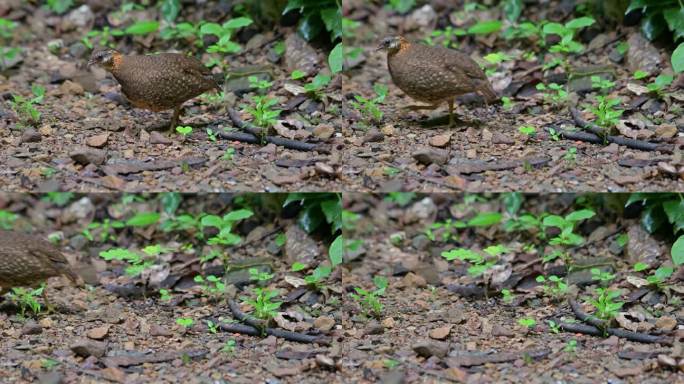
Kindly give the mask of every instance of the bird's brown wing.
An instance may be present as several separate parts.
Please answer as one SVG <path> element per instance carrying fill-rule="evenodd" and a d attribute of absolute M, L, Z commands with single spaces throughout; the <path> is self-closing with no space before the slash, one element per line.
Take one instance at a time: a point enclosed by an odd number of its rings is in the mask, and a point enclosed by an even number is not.
<path fill-rule="evenodd" d="M 198 60 L 193 57 L 182 55 L 175 55 L 175 59 L 177 63 L 183 72 L 190 76 L 194 78 L 200 78 L 204 79 L 207 83 L 207 85 L 210 85 L 220 91 L 220 84 L 216 81 L 216 77 L 212 73 L 211 69 L 202 64 L 202 62 Z"/>
<path fill-rule="evenodd" d="M 455 51 L 452 51 L 451 59 L 456 65 L 452 64 L 446 67 L 451 72 L 457 71 L 464 74 L 470 81 L 477 93 L 482 94 L 488 102 L 498 99 L 498 97 L 492 87 L 485 73 L 473 59 L 463 53 Z"/>

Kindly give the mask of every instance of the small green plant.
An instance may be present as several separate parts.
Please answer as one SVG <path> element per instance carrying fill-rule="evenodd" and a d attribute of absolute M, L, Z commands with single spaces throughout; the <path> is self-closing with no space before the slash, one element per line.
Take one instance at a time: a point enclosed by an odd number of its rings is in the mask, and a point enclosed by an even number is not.
<path fill-rule="evenodd" d="M 27 289 L 20 287 L 14 287 L 8 295 L 8 299 L 20 307 L 20 313 L 21 317 L 25 317 L 26 311 L 28 308 L 34 315 L 38 315 L 41 312 L 42 306 L 36 299 L 43 294 L 45 287 L 45 282 L 40 287 L 33 289 Z"/>
<path fill-rule="evenodd" d="M 648 72 L 647 72 L 640 70 L 636 70 L 633 75 L 633 77 L 636 81 L 637 80 L 643 79 L 649 76 Z"/>
<path fill-rule="evenodd" d="M 622 293 L 618 290 L 612 290 L 604 288 L 596 288 L 597 297 L 595 298 L 591 297 L 586 299 L 587 302 L 596 308 L 595 316 L 604 321 L 610 321 L 615 318 L 625 302 L 615 301 Z"/>
<path fill-rule="evenodd" d="M 170 291 L 166 289 L 160 289 L 159 292 L 160 296 L 160 300 L 166 302 L 170 301 L 172 297 L 171 296 Z"/>
<path fill-rule="evenodd" d="M 415 0 L 389 0 L 389 2 L 388 6 L 395 11 L 402 14 L 406 13 L 410 10 L 415 6 L 416 2 Z"/>
<path fill-rule="evenodd" d="M 512 110 L 515 104 L 511 99 L 510 97 L 506 96 L 505 96 L 501 98 L 502 104 L 503 109 L 507 111 Z"/>
<path fill-rule="evenodd" d="M 194 323 L 194 320 L 191 318 L 178 318 L 175 320 L 176 324 L 177 324 L 181 326 L 185 329 L 187 330 L 187 329 L 191 328 Z"/>
<path fill-rule="evenodd" d="M 378 83 L 373 86 L 376 96 L 371 100 L 359 95 L 354 96 L 355 100 L 350 101 L 349 104 L 354 108 L 360 111 L 367 124 L 374 122 L 378 123 L 382 121 L 383 113 L 377 105 L 383 103 L 388 93 L 388 87 Z"/>
<path fill-rule="evenodd" d="M 233 158 L 235 154 L 235 148 L 231 147 L 230 147 L 226 149 L 222 157 L 222 160 L 229 162 L 232 162 Z"/>
<path fill-rule="evenodd" d="M 229 339 L 227 340 L 226 340 L 221 350 L 221 352 L 230 356 L 234 354 L 236 346 L 236 341 L 233 339 Z"/>
<path fill-rule="evenodd" d="M 250 280 L 258 282 L 266 282 L 270 280 L 274 277 L 274 274 L 269 273 L 264 271 L 260 271 L 259 269 L 255 268 L 249 268 Z"/>
<path fill-rule="evenodd" d="M 254 311 L 253 315 L 257 318 L 264 320 L 269 320 L 276 316 L 277 312 L 276 311 L 283 303 L 279 301 L 273 302 L 272 299 L 279 295 L 279 291 L 266 288 L 253 288 L 252 291 L 256 297 L 254 299 L 247 297 L 242 297 L 243 302 L 247 303 L 253 307 Z"/>
<path fill-rule="evenodd" d="M 564 160 L 569 163 L 573 164 L 576 162 L 577 154 L 577 148 L 575 147 L 570 147 L 564 156 Z"/>
<path fill-rule="evenodd" d="M 152 260 L 148 260 L 147 258 L 127 249 L 121 248 L 113 248 L 108 250 L 100 252 L 99 256 L 108 261 L 115 260 L 123 261 L 129 264 L 125 269 L 125 273 L 130 276 L 138 276 L 146 269 L 150 267 L 154 264 Z M 156 247 L 152 246 L 152 248 L 148 247 L 144 248 L 143 251 L 147 256 L 154 256 L 158 255 Z"/>
<path fill-rule="evenodd" d="M 487 62 L 492 64 L 486 68 L 485 72 L 487 76 L 492 76 L 496 71 L 496 67 L 500 64 L 506 61 L 511 61 L 512 57 L 503 52 L 494 52 L 496 53 L 491 53 L 483 57 Z"/>
<path fill-rule="evenodd" d="M 514 296 L 510 290 L 508 289 L 502 289 L 501 293 L 502 295 L 502 300 L 506 303 L 508 304 L 512 302 L 514 298 Z"/>
<path fill-rule="evenodd" d="M 51 358 L 43 358 L 45 359 L 41 359 L 41 366 L 42 368 L 47 370 L 51 370 L 61 364 L 59 361 Z"/>
<path fill-rule="evenodd" d="M 648 269 L 649 267 L 649 265 L 645 263 L 641 262 L 637 262 L 633 267 L 633 270 L 636 272 L 641 272 Z"/>
<path fill-rule="evenodd" d="M 260 79 L 259 77 L 255 76 L 250 76 L 249 75 L 248 80 L 250 84 L 250 88 L 260 90 L 265 90 L 270 88 L 273 86 L 273 82 L 269 81 L 265 79 Z"/>
<path fill-rule="evenodd" d="M 553 53 L 561 53 L 565 55 L 573 53 L 581 53 L 584 48 L 582 44 L 573 40 L 576 32 L 580 29 L 593 25 L 596 21 L 590 17 L 581 17 L 569 21 L 563 25 L 553 22 L 548 23 L 543 26 L 543 32 L 545 35 L 549 35 L 553 34 L 561 37 L 561 40 L 556 44 L 550 47 L 549 51 Z"/>
<path fill-rule="evenodd" d="M 598 268 L 592 268 L 591 267 L 590 272 L 592 276 L 592 280 L 597 281 L 601 284 L 604 285 L 611 282 L 611 281 L 615 279 L 616 275 L 611 273 L 607 271 L 604 271 Z"/>
<path fill-rule="evenodd" d="M 208 47 L 207 48 L 207 52 L 212 53 L 230 54 L 239 52 L 241 50 L 241 46 L 231 40 L 236 30 L 250 25 L 254 22 L 251 19 L 246 17 L 241 17 L 229 20 L 220 25 L 212 22 L 201 25 L 200 30 L 200 35 L 214 35 L 219 38 L 218 42 Z"/>
<path fill-rule="evenodd" d="M 542 275 L 536 277 L 536 281 L 542 284 L 543 289 L 546 294 L 556 299 L 562 298 L 567 294 L 569 290 L 569 286 L 564 280 L 559 277 L 555 275 L 551 275 L 547 278 Z"/>
<path fill-rule="evenodd" d="M 202 217 L 200 223 L 203 228 L 210 227 L 218 228 L 219 233 L 215 236 L 208 239 L 208 244 L 213 245 L 220 245 L 229 246 L 238 244 L 241 240 L 240 236 L 237 235 L 232 232 L 234 225 L 238 222 L 253 216 L 253 212 L 247 209 L 241 209 L 227 213 L 227 214 L 222 217 L 215 215 L 206 215 Z"/>
<path fill-rule="evenodd" d="M 534 328 L 536 324 L 536 320 L 532 318 L 520 318 L 522 319 L 518 319 L 518 324 L 529 329 L 530 329 Z"/>
<path fill-rule="evenodd" d="M 443 29 L 439 29 L 433 30 L 429 36 L 425 40 L 426 43 L 433 46 L 440 42 L 441 45 L 448 48 L 458 48 L 458 39 L 459 37 L 467 35 L 467 30 L 460 28 L 454 28 L 450 26 L 447 26 Z"/>
<path fill-rule="evenodd" d="M 383 361 L 383 365 L 388 369 L 392 369 L 400 365 L 401 364 L 400 361 L 392 359 L 384 359 Z"/>
<path fill-rule="evenodd" d="M 624 110 L 614 108 L 621 103 L 621 98 L 610 98 L 603 96 L 597 96 L 596 99 L 599 103 L 597 107 L 590 105 L 588 109 L 590 111 L 597 117 L 596 124 L 605 128 L 611 128 L 618 124 L 619 118 L 624 112 Z"/>
<path fill-rule="evenodd" d="M 207 329 L 209 333 L 214 334 L 216 334 L 218 331 L 218 326 L 217 324 L 210 320 L 206 320 Z"/>
<path fill-rule="evenodd" d="M 66 12 L 73 4 L 73 0 L 47 0 L 47 5 L 49 9 L 53 12 L 57 14 L 62 14 Z"/>
<path fill-rule="evenodd" d="M 95 241 L 95 236 L 93 235 L 93 231 L 99 232 L 99 240 L 97 241 L 104 243 L 110 240 L 116 240 L 116 229 L 120 229 L 125 227 L 125 223 L 121 221 L 117 220 L 111 220 L 107 218 L 100 222 L 93 222 L 88 225 L 81 233 L 90 241 Z"/>
<path fill-rule="evenodd" d="M 477 277 L 485 273 L 489 269 L 496 265 L 497 257 L 510 251 L 505 246 L 499 245 L 486 247 L 483 251 L 487 256 L 483 256 L 475 251 L 463 248 L 458 248 L 442 252 L 441 256 L 450 261 L 457 259 L 471 264 L 467 271 L 470 276 Z"/>
<path fill-rule="evenodd" d="M 536 85 L 536 89 L 542 92 L 542 96 L 546 102 L 555 105 L 564 104 L 568 99 L 568 93 L 563 86 L 555 83 L 550 83 L 548 86 L 542 83 L 539 83 Z"/>
<path fill-rule="evenodd" d="M 592 88 L 600 90 L 602 92 L 610 89 L 614 87 L 615 86 L 615 82 L 608 80 L 596 75 L 590 77 L 590 79 L 592 84 Z"/>
<path fill-rule="evenodd" d="M 583 244 L 584 240 L 582 236 L 578 235 L 573 232 L 576 224 L 581 221 L 588 219 L 595 216 L 595 212 L 589 209 L 584 209 L 582 210 L 575 211 L 563 217 L 556 215 L 549 215 L 544 218 L 543 225 L 545 228 L 554 227 L 561 229 L 561 233 L 554 238 L 550 239 L 549 244 L 553 245 L 576 246 Z"/>
<path fill-rule="evenodd" d="M 401 169 L 394 167 L 384 167 L 383 169 L 383 173 L 389 177 L 393 177 L 401 173 Z"/>
<path fill-rule="evenodd" d="M 572 339 L 570 340 L 569 340 L 564 348 L 564 352 L 573 354 L 576 352 L 577 348 L 577 340 L 573 339 Z"/>
<path fill-rule="evenodd" d="M 383 296 L 388 286 L 388 279 L 382 276 L 376 276 L 372 279 L 377 289 L 371 291 L 358 287 L 354 288 L 356 293 L 351 293 L 350 296 L 359 302 L 365 315 L 371 315 L 377 318 L 382 314 L 383 306 L 379 299 L 380 296 Z"/>
<path fill-rule="evenodd" d="M 255 118 L 253 122 L 258 127 L 267 128 L 275 125 L 276 119 L 280 114 L 283 111 L 279 109 L 271 109 L 278 103 L 278 99 L 269 97 L 265 95 L 256 95 L 251 97 L 255 106 L 243 105 L 241 107 Z"/>
<path fill-rule="evenodd" d="M 10 103 L 12 108 L 17 115 L 20 126 L 36 125 L 40 122 L 41 114 L 35 107 L 36 104 L 41 104 L 45 94 L 45 87 L 35 84 L 32 87 L 33 98 L 28 99 L 20 95 L 13 95 L 13 99 Z"/>
<path fill-rule="evenodd" d="M 206 278 L 200 275 L 196 275 L 194 278 L 194 281 L 199 284 L 200 288 L 204 294 L 208 296 L 211 300 L 216 301 L 220 301 L 223 297 L 226 290 L 226 286 L 222 279 L 216 276 L 212 275 L 205 276 Z"/>
<path fill-rule="evenodd" d="M 18 217 L 17 215 L 9 211 L 0 209 L 0 229 L 6 230 L 10 230 L 13 228 L 14 224 Z"/>
<path fill-rule="evenodd" d="M 528 137 L 532 137 L 536 135 L 536 130 L 534 126 L 528 125 L 523 125 L 518 128 L 518 131 L 524 135 Z"/>
<path fill-rule="evenodd" d="M 656 287 L 661 290 L 665 287 L 665 281 L 667 281 L 675 270 L 671 267 L 662 266 L 655 270 L 653 274 L 648 276 L 646 279 L 650 284 Z"/>
<path fill-rule="evenodd" d="M 331 76 L 326 75 L 322 74 L 317 74 L 311 82 L 304 85 L 304 88 L 306 92 L 313 96 L 313 98 L 318 100 L 322 99 L 323 91 L 328 85 L 332 79 Z"/>
<path fill-rule="evenodd" d="M 560 333 L 560 325 L 556 323 L 557 322 L 551 320 L 547 320 L 547 323 L 551 332 L 556 334 Z"/>
<path fill-rule="evenodd" d="M 324 287 L 323 282 L 329 277 L 332 272 L 332 267 L 323 265 L 319 265 L 310 275 L 305 276 L 304 281 L 310 286 L 317 290 L 321 290 Z"/>
<path fill-rule="evenodd" d="M 654 82 L 647 84 L 647 89 L 651 92 L 656 94 L 659 98 L 663 98 L 665 95 L 665 89 L 667 89 L 673 81 L 674 77 L 670 75 L 660 74 L 662 75 L 657 76 Z"/>
<path fill-rule="evenodd" d="M 191 134 L 193 130 L 194 129 L 190 126 L 178 126 L 175 128 L 176 132 L 177 132 L 182 135 L 184 140 L 188 138 L 186 137 Z"/>

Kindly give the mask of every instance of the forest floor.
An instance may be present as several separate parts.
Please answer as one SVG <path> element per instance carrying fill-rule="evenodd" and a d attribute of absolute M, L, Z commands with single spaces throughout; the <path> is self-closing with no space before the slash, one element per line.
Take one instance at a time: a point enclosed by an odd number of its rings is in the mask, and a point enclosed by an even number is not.
<path fill-rule="evenodd" d="M 468 220 L 482 212 L 502 212 L 502 201 L 495 199 L 465 204 L 449 195 L 420 195 L 404 206 L 388 197 L 356 194 L 346 198 L 345 208 L 357 214 L 347 235 L 351 241 L 363 241 L 358 250 L 350 253 L 346 261 L 349 271 L 343 275 L 344 288 L 359 287 L 371 291 L 377 289 L 373 282 L 379 275 L 389 280 L 386 290 L 378 296 L 383 308 L 375 315 L 361 312 L 351 312 L 345 325 L 347 349 L 342 365 L 354 368 L 358 376 L 353 382 L 414 383 L 463 382 L 467 383 L 518 382 L 538 383 L 561 382 L 669 383 L 682 382 L 682 367 L 668 366 L 667 361 L 683 363 L 681 324 L 683 320 L 681 268 L 665 293 L 632 284 L 639 280 L 628 264 L 640 259 L 655 267 L 668 264 L 666 245 L 644 234 L 637 220 L 614 223 L 592 221 L 578 231 L 587 237 L 586 244 L 572 249 L 574 268 L 569 274 L 562 261 L 541 262 L 541 257 L 551 250 L 548 245 L 526 247 L 535 237 L 523 232 L 506 232 L 498 226 L 449 230 L 443 223 Z M 642 332 L 675 338 L 663 343 L 640 343 L 613 336 L 606 337 L 559 331 L 549 323 L 581 325 L 565 300 L 576 296 L 583 312 L 594 312 L 584 298 L 594 295 L 599 284 L 588 273 L 587 261 L 614 275 L 609 288 L 619 288 L 624 305 L 618 316 L 620 324 Z M 440 253 L 460 247 L 480 252 L 491 245 L 504 245 L 510 252 L 500 256 L 494 268 L 477 277 L 467 274 L 469 263 L 457 260 L 447 261 Z M 572 203 L 572 196 L 556 196 L 551 198 L 527 200 L 520 212 L 562 214 Z M 555 274 L 569 284 L 562 294 L 555 296 L 543 287 L 556 288 L 551 282 L 537 283 L 535 276 Z M 629 243 L 622 248 L 615 243 L 623 232 L 629 232 Z M 433 227 L 434 242 L 425 232 Z M 509 298 L 502 298 L 502 288 L 508 289 Z M 486 290 L 483 281 L 491 282 Z"/>
<path fill-rule="evenodd" d="M 212 35 L 203 36 L 204 48 L 197 48 L 198 39 L 162 39 L 159 32 L 141 36 L 110 37 L 112 45 L 125 54 L 143 54 L 168 51 L 195 52 L 204 63 L 218 62 L 213 71 L 231 74 L 222 94 L 208 93 L 185 103 L 180 125 L 194 127 L 188 135 L 167 129 L 172 111 L 156 113 L 133 108 L 123 96 L 115 79 L 100 67 L 86 67 L 91 50 L 81 41 L 89 31 L 102 31 L 103 19 L 122 28 L 136 20 L 159 20 L 159 7 L 150 7 L 124 12 L 112 5 L 93 11 L 86 5 L 58 17 L 43 8 L 18 1 L 13 7 L 0 9 L 16 26 L 11 44 L 22 48 L 14 64 L 0 73 L 0 163 L 4 164 L 0 184 L 13 191 L 211 191 L 342 190 L 334 172 L 341 157 L 338 150 L 341 77 L 336 76 L 313 94 L 302 90 L 318 74 L 329 74 L 326 47 L 310 44 L 299 37 L 294 26 L 266 29 L 253 24 L 236 34 L 234 40 L 242 46 L 241 52 L 228 55 L 206 53 L 207 47 L 216 42 Z M 263 94 L 278 100 L 271 108 L 282 110 L 273 135 L 308 143 L 314 150 L 303 151 L 267 144 L 253 144 L 216 137 L 220 132 L 241 133 L 228 115 L 227 108 L 237 109 L 243 121 L 251 122 L 253 117 L 243 111 L 243 105 L 253 105 L 252 96 Z M 227 14 L 217 1 L 202 7 L 185 7 L 176 23 L 225 22 L 240 15 Z M 32 87 L 45 87 L 44 98 L 32 105 L 41 115 L 36 123 L 25 123 L 26 115 L 18 112 L 12 100 L 15 94 L 32 100 Z M 248 80 L 249 75 L 272 82 L 270 89 L 256 90 Z M 290 74 L 299 69 L 304 77 L 292 81 Z M 97 47 L 97 37 L 90 37 L 91 42 Z"/>
<path fill-rule="evenodd" d="M 660 96 L 644 91 L 644 86 L 660 74 L 672 75 L 666 48 L 656 47 L 642 37 L 637 27 L 608 30 L 597 24 L 574 37 L 586 47 L 583 53 L 567 55 L 572 80 L 560 66 L 548 69 L 543 66 L 562 56 L 547 53 L 552 40 L 544 47 L 528 39 L 505 40 L 501 32 L 486 35 L 452 36 L 448 32 L 480 22 L 502 19 L 500 7 L 469 11 L 455 10 L 441 2 L 433 2 L 401 15 L 387 6 L 353 0 L 344 3 L 344 16 L 353 22 L 345 41 L 348 45 L 347 70 L 343 83 L 345 118 L 344 136 L 349 144 L 344 152 L 344 174 L 357 191 L 554 191 L 673 191 L 682 189 L 683 165 L 681 155 L 684 128 L 682 83 L 684 76 L 675 76 L 670 88 Z M 400 34 L 415 42 L 422 42 L 429 37 L 438 45 L 445 42 L 485 64 L 483 57 L 492 53 L 505 60 L 495 65 L 487 64 L 489 79 L 496 91 L 510 100 L 510 104 L 485 107 L 466 95 L 457 106 L 455 127 L 447 128 L 446 103 L 433 112 L 405 112 L 402 108 L 419 103 L 409 97 L 393 84 L 387 68 L 386 52 L 375 50 L 381 38 Z M 621 98 L 617 108 L 624 110 L 613 135 L 675 146 L 676 150 L 643 151 L 616 144 L 593 143 L 551 134 L 548 130 L 583 133 L 569 111 L 568 106 L 577 106 L 583 120 L 595 120 L 586 105 L 596 105 L 600 95 Z M 520 18 L 534 22 L 545 20 L 564 23 L 573 18 L 570 10 L 548 4 L 541 7 L 529 3 Z M 373 103 L 384 115 L 380 118 L 350 104 L 359 96 L 372 100 L 378 97 L 377 86 L 389 87 L 384 100 Z M 537 91 L 536 85 L 556 83 L 569 94 L 562 98 L 554 91 Z M 591 75 L 612 81 L 612 86 L 600 89 L 592 85 Z M 641 80 L 632 79 L 638 69 L 651 75 Z M 529 127 L 525 134 L 519 127 Z M 623 52 L 625 42 L 630 46 Z"/>
<path fill-rule="evenodd" d="M 56 312 L 34 315 L 29 310 L 22 316 L 21 308 L 7 297 L 0 305 L 0 375 L 2 383 L 96 383 L 104 382 L 127 383 L 208 383 L 246 383 L 263 382 L 298 383 L 347 382 L 335 367 L 343 352 L 340 330 L 342 306 L 340 268 L 336 269 L 319 290 L 310 290 L 302 278 L 311 271 L 291 272 L 290 265 L 296 261 L 305 263 L 312 269 L 327 259 L 327 248 L 323 242 L 303 231 L 293 219 L 281 219 L 274 225 L 256 215 L 233 230 L 243 236 L 243 245 L 225 249 L 226 264 L 222 265 L 220 257 L 200 263 L 200 256 L 208 254 L 210 248 L 191 231 L 163 231 L 157 226 L 134 229 L 129 227 L 108 232 L 101 227 L 90 230 L 95 240 L 91 242 L 83 235 L 83 228 L 96 220 L 111 220 L 137 212 L 151 212 L 161 208 L 159 199 L 123 203 L 117 195 L 89 195 L 61 207 L 33 195 L 0 195 L 0 207 L 19 215 L 13 228 L 40 227 L 42 236 L 54 233 L 64 236 L 66 256 L 87 285 L 83 288 L 70 285 L 62 278 L 51 278 L 46 291 Z M 253 297 L 255 284 L 247 268 L 274 275 L 259 284 L 262 288 L 280 292 L 273 300 L 282 302 L 274 327 L 304 334 L 320 342 L 300 343 L 273 336 L 248 335 L 221 328 L 239 325 L 225 299 L 233 296 L 241 310 L 248 314 L 254 309 L 242 301 L 243 296 Z M 118 247 L 137 252 L 149 245 L 159 245 L 166 249 L 140 275 L 132 276 L 126 273 L 127 264 L 119 261 L 104 261 L 99 252 Z M 231 196 L 217 195 L 198 197 L 187 196 L 180 205 L 179 214 L 196 215 L 202 213 L 223 214 L 237 205 Z M 226 283 L 224 288 L 195 282 L 196 275 L 216 275 Z M 291 240 L 282 245 L 276 240 L 279 234 L 286 234 Z M 105 241 L 100 241 L 102 233 L 112 235 Z M 219 289 L 215 295 L 209 288 Z"/>

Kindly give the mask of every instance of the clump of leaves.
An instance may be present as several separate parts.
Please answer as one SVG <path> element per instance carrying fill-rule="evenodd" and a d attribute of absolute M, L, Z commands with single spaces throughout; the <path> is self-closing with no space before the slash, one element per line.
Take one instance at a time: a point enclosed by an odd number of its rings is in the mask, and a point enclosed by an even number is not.
<path fill-rule="evenodd" d="M 651 92 L 656 94 L 659 98 L 663 98 L 665 95 L 665 90 L 670 86 L 674 79 L 674 76 L 661 74 L 655 78 L 654 82 L 647 84 L 647 89 Z"/>
<path fill-rule="evenodd" d="M 487 247 L 482 251 L 487 255 L 485 256 L 472 250 L 463 248 L 458 248 L 442 252 L 441 256 L 450 261 L 457 259 L 471 264 L 467 271 L 470 276 L 477 277 L 483 274 L 495 265 L 499 256 L 510 251 L 504 245 L 496 245 Z"/>
<path fill-rule="evenodd" d="M 255 295 L 254 299 L 247 297 L 242 297 L 243 302 L 247 303 L 254 308 L 253 316 L 263 320 L 269 320 L 276 316 L 277 312 L 276 311 L 283 303 L 279 301 L 270 301 L 279 295 L 279 291 L 266 288 L 252 288 L 252 293 Z"/>
<path fill-rule="evenodd" d="M 618 290 L 612 290 L 604 288 L 597 288 L 596 291 L 597 296 L 587 298 L 586 301 L 594 307 L 596 308 L 595 316 L 604 321 L 610 321 L 615 318 L 625 302 L 615 300 L 619 298 L 622 293 Z"/>
<path fill-rule="evenodd" d="M 196 275 L 194 278 L 194 281 L 199 284 L 200 288 L 204 294 L 214 301 L 220 301 L 225 293 L 226 289 L 226 286 L 222 279 L 216 276 L 212 275 L 205 276 L 206 278 L 200 275 Z"/>
<path fill-rule="evenodd" d="M 194 320 L 191 318 L 177 318 L 175 322 L 186 330 L 192 327 L 194 323 Z"/>
<path fill-rule="evenodd" d="M 155 262 L 149 258 L 162 254 L 168 250 L 158 245 L 154 245 L 152 246 L 148 246 L 143 249 L 144 256 L 124 248 L 113 248 L 99 253 L 99 256 L 108 261 L 115 260 L 123 261 L 129 264 L 125 269 L 125 273 L 130 276 L 138 276 L 146 269 L 152 266 Z"/>
<path fill-rule="evenodd" d="M 580 29 L 593 25 L 596 21 L 590 17 L 581 17 L 569 21 L 563 25 L 562 24 L 553 22 L 547 23 L 543 26 L 543 32 L 545 35 L 557 35 L 561 37 L 561 40 L 556 44 L 550 47 L 548 51 L 555 53 L 561 53 L 565 55 L 573 53 L 581 53 L 584 48 L 582 44 L 573 40 L 576 32 Z"/>
<path fill-rule="evenodd" d="M 298 11 L 301 15 L 298 27 L 298 31 L 306 40 L 310 41 L 325 32 L 329 35 L 329 40 L 332 42 L 342 37 L 342 28 L 341 3 L 337 0 L 319 0 L 315 1 L 305 0 L 289 0 L 287 5 L 282 13 L 285 14 L 292 11 Z"/>
<path fill-rule="evenodd" d="M 588 108 L 597 118 L 595 122 L 598 125 L 605 128 L 611 128 L 618 124 L 619 118 L 624 112 L 624 110 L 614 108 L 621 103 L 621 98 L 611 98 L 604 96 L 597 96 L 596 99 L 599 103 L 598 106 L 590 105 Z"/>
<path fill-rule="evenodd" d="M 6 230 L 10 230 L 13 228 L 14 224 L 18 217 L 17 215 L 9 211 L 0 209 L 0 229 Z"/>
<path fill-rule="evenodd" d="M 256 95 L 251 98 L 254 104 L 253 106 L 247 105 L 242 105 L 243 109 L 254 117 L 253 123 L 257 126 L 265 128 L 275 125 L 276 119 L 283 110 L 271 108 L 278 103 L 278 99 L 269 97 L 265 95 Z"/>
<path fill-rule="evenodd" d="M 542 284 L 542 288 L 545 293 L 555 299 L 560 299 L 566 296 L 569 291 L 569 287 L 567 283 L 561 278 L 555 275 L 551 275 L 547 278 L 542 275 L 536 277 L 536 281 Z"/>
<path fill-rule="evenodd" d="M 388 93 L 388 87 L 378 83 L 373 86 L 376 95 L 373 99 L 368 99 L 360 95 L 354 95 L 355 100 L 350 101 L 349 105 L 361 112 L 361 114 L 367 124 L 377 123 L 382 122 L 383 114 L 378 105 L 383 103 Z"/>
<path fill-rule="evenodd" d="M 254 22 L 248 17 L 238 17 L 240 18 L 231 19 L 220 25 L 212 22 L 203 24 L 200 28 L 200 35 L 215 35 L 220 40 L 216 43 L 206 48 L 208 53 L 217 53 L 230 54 L 239 52 L 241 50 L 241 46 L 231 40 L 236 30 L 250 25 Z"/>
<path fill-rule="evenodd" d="M 241 210 L 232 211 L 223 216 L 211 215 L 206 215 L 202 217 L 200 223 L 203 228 L 210 227 L 218 228 L 219 233 L 215 236 L 208 239 L 208 244 L 213 245 L 219 245 L 230 246 L 238 244 L 241 240 L 240 236 L 232 232 L 235 224 L 240 221 L 253 216 L 253 212 L 247 209 L 239 209 Z"/>
<path fill-rule="evenodd" d="M 563 217 L 556 215 L 548 215 L 543 220 L 543 225 L 545 228 L 554 227 L 558 228 L 562 231 L 555 237 L 549 240 L 549 244 L 553 245 L 574 246 L 582 245 L 584 241 L 583 237 L 573 232 L 576 224 L 581 221 L 588 219 L 595 216 L 595 212 L 589 209 L 584 209 L 582 210 L 575 211 Z"/>
<path fill-rule="evenodd" d="M 356 286 L 354 289 L 356 293 L 351 293 L 350 296 L 359 302 L 364 313 L 364 314 L 373 316 L 377 318 L 382 314 L 383 306 L 379 299 L 380 296 L 383 296 L 388 286 L 388 282 L 387 278 L 378 275 L 372 279 L 377 289 L 370 291 Z"/>
<path fill-rule="evenodd" d="M 536 86 L 536 89 L 542 92 L 542 96 L 546 102 L 555 105 L 560 105 L 565 103 L 568 99 L 568 93 L 563 86 L 555 83 L 550 83 L 548 86 L 542 83 L 538 83 Z"/>
<path fill-rule="evenodd" d="M 29 125 L 34 126 L 40 123 L 41 114 L 35 107 L 36 104 L 42 104 L 45 93 L 45 88 L 39 85 L 35 84 L 32 87 L 32 91 L 33 97 L 28 99 L 18 94 L 13 95 L 13 99 L 10 103 L 12 108 L 18 117 L 19 123 L 22 126 L 27 126 Z"/>
<path fill-rule="evenodd" d="M 9 300 L 20 306 L 20 316 L 25 317 L 26 311 L 29 310 L 36 316 L 40 313 L 42 308 L 41 304 L 37 301 L 37 297 L 41 296 L 45 288 L 45 282 L 40 287 L 33 289 L 27 289 L 20 287 L 14 287 L 8 295 Z"/>

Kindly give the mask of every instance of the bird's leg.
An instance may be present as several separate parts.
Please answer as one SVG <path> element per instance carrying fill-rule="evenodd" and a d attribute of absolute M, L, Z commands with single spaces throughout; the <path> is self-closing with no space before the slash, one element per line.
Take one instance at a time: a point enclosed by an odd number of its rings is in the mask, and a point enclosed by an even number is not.
<path fill-rule="evenodd" d="M 453 111 L 454 107 L 454 99 L 452 98 L 448 100 L 449 112 L 449 124 L 448 126 L 449 128 L 453 127 L 454 123 Z"/>
<path fill-rule="evenodd" d="M 42 292 L 42 296 L 46 306 L 47 312 L 49 314 L 55 312 L 54 308 L 51 304 L 48 298 L 47 293 L 47 286 L 44 286 Z"/>
<path fill-rule="evenodd" d="M 178 118 L 180 113 L 181 107 L 182 106 L 177 106 L 174 110 L 173 116 L 171 122 L 169 129 L 173 132 L 175 129 L 178 122 Z"/>

